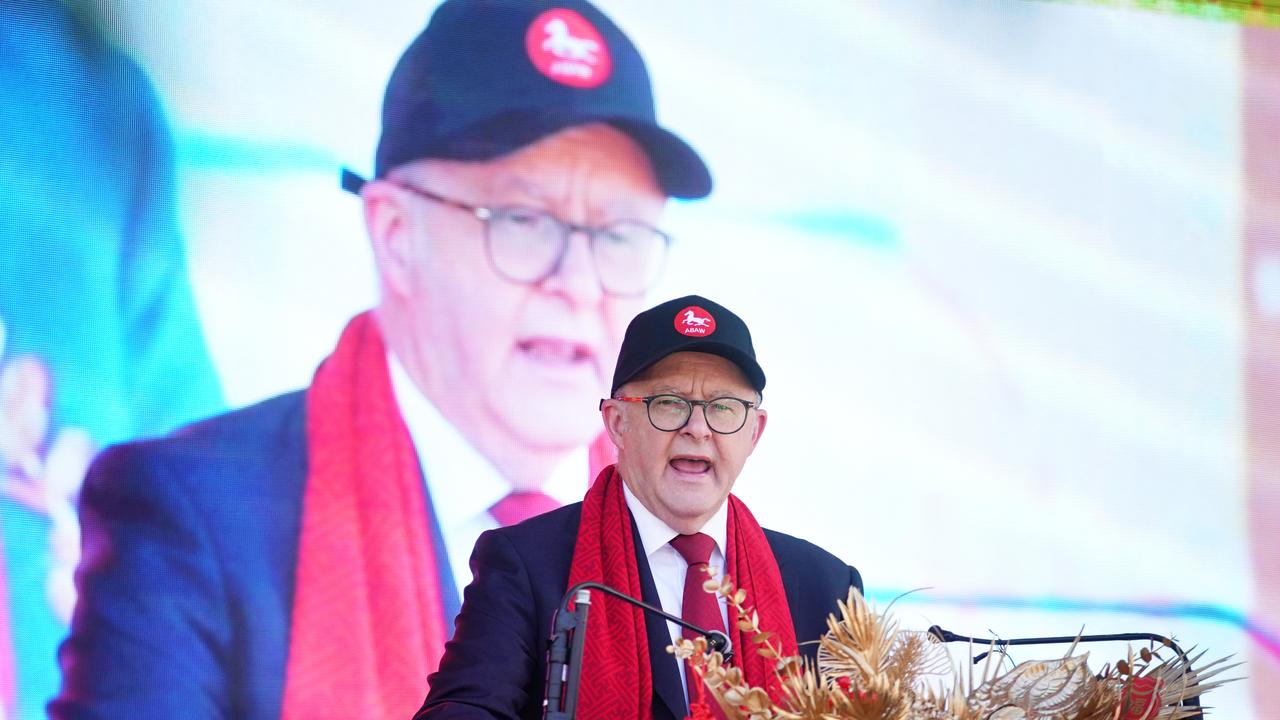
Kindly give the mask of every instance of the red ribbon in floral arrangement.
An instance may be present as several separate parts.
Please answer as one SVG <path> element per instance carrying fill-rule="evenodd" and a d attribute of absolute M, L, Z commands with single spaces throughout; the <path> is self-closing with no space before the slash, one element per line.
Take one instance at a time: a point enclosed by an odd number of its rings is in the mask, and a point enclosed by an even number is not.
<path fill-rule="evenodd" d="M 716 720 L 717 716 L 712 710 L 706 696 L 706 687 L 702 680 L 702 665 L 698 664 L 695 668 L 698 680 L 697 689 L 697 700 L 691 704 L 689 714 L 684 720 Z"/>
<path fill-rule="evenodd" d="M 1153 717 L 1162 705 L 1160 691 L 1160 679 L 1148 676 L 1132 678 L 1121 699 L 1121 704 L 1124 713 L 1120 720 L 1148 720 Z"/>

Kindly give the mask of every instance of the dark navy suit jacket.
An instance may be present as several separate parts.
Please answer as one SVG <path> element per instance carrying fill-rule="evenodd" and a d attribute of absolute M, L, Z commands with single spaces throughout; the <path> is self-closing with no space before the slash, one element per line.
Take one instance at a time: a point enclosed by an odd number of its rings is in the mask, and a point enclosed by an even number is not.
<path fill-rule="evenodd" d="M 214 719 L 274 720 L 279 717 L 283 693 L 306 462 L 304 395 L 299 391 L 188 427 L 166 438 L 111 447 L 94 462 L 81 493 L 81 513 L 85 554 L 78 576 L 80 595 L 69 637 L 58 654 L 63 672 L 62 689 L 49 708 L 52 719 Z"/>
<path fill-rule="evenodd" d="M 545 659 L 552 617 L 566 589 L 581 510 L 580 502 L 516 525 L 483 533 L 470 560 L 475 579 L 465 592 L 463 607 L 439 670 L 431 676 L 429 693 L 415 720 L 441 720 L 447 718 L 540 718 L 546 668 Z M 781 573 L 797 637 L 801 643 L 818 639 L 827 631 L 826 618 L 845 597 L 850 586 L 863 589 L 859 572 L 820 548 L 803 540 L 765 529 L 765 533 Z M 653 718 L 675 720 L 686 716 L 686 705 L 676 660 L 664 650 L 671 642 L 665 621 L 651 616 L 646 621 L 653 679 Z M 655 605 L 661 604 L 637 534 L 636 541 L 643 599 Z M 811 658 L 816 652 L 815 644 L 801 646 Z M 752 648 L 738 648 L 737 652 L 751 652 Z M 618 602 L 605 597 L 597 602 Z"/>

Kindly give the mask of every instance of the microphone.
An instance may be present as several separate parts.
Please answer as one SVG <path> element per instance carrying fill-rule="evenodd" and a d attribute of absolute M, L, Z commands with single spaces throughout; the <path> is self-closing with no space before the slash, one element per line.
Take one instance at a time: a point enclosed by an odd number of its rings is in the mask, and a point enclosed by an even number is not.
<path fill-rule="evenodd" d="M 733 657 L 732 644 L 727 634 L 718 630 L 708 630 L 688 622 L 657 607 L 600 583 L 588 581 L 576 584 L 566 591 L 553 619 L 553 626 L 547 657 L 547 673 L 544 698 L 544 720 L 573 720 L 581 675 L 581 668 L 591 590 L 597 590 L 690 630 L 706 638 L 709 649 L 721 653 L 726 663 Z M 569 598 L 574 597 L 574 611 L 566 612 Z M 572 652 L 568 649 L 572 637 Z"/>
<path fill-rule="evenodd" d="M 980 662 L 992 652 L 1004 650 L 1007 646 L 1130 641 L 1143 640 L 1157 642 L 1170 648 L 1182 661 L 1186 666 L 1188 674 L 1192 674 L 1191 663 L 1184 651 L 1170 638 L 1152 633 L 1124 633 L 1089 635 L 1017 638 L 1004 640 L 998 639 L 984 639 L 959 635 L 934 624 L 927 631 L 928 635 L 941 643 L 958 642 L 967 642 L 979 645 L 995 646 L 996 650 L 983 652 L 973 658 L 974 665 Z M 1179 705 L 1200 708 L 1199 697 L 1180 699 Z M 1195 720 L 1204 716 L 1198 712 L 1187 719 Z"/>
<path fill-rule="evenodd" d="M 548 656 L 544 695 L 544 720 L 563 718 L 573 718 L 576 711 L 577 687 L 580 678 L 582 647 L 585 637 L 587 618 L 591 600 L 589 590 L 571 588 L 558 607 L 553 620 L 553 627 Z M 575 595 L 573 613 L 566 612 L 567 601 L 570 594 Z M 573 652 L 570 656 L 569 645 L 570 636 L 573 642 Z M 566 663 L 571 660 L 577 661 L 567 668 Z M 566 687 L 570 690 L 566 698 Z"/>

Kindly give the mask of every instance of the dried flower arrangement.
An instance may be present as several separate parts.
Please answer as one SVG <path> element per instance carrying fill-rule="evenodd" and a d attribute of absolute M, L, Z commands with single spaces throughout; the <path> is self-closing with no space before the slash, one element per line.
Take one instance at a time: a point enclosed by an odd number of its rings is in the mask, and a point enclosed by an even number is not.
<path fill-rule="evenodd" d="M 768 688 L 748 686 L 739 669 L 726 665 L 719 653 L 707 653 L 705 640 L 682 640 L 670 651 L 688 661 L 703 681 L 689 720 L 710 720 L 713 716 L 706 695 L 719 706 L 727 720 L 1076 720 L 1179 720 L 1196 716 L 1201 709 L 1181 704 L 1231 680 L 1219 678 L 1223 672 L 1238 666 L 1225 657 L 1192 669 L 1205 652 L 1188 657 L 1160 648 L 1139 650 L 1095 673 L 1087 665 L 1088 653 L 1076 655 L 1074 644 L 1060 659 L 1023 662 L 1004 672 L 990 654 L 979 677 L 962 677 L 954 670 L 946 648 L 924 632 L 901 630 L 888 613 L 879 614 L 854 590 L 839 607 L 841 617 L 829 616 L 827 633 L 820 641 L 816 665 L 800 657 L 785 657 L 768 633 L 760 631 L 757 614 L 745 605 L 746 595 L 727 578 L 722 583 L 709 579 L 704 588 L 724 596 L 741 629 L 751 637 L 756 652 L 776 663 Z"/>

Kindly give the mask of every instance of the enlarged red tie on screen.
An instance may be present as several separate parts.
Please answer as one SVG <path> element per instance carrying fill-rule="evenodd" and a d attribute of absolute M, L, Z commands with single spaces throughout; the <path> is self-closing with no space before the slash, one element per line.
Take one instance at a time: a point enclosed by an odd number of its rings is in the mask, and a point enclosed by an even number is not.
<path fill-rule="evenodd" d="M 703 584 L 709 577 L 706 571 L 716 542 L 704 532 L 686 535 L 678 535 L 670 541 L 670 545 L 677 550 L 688 564 L 684 585 L 681 616 L 687 621 L 707 630 L 726 631 L 716 595 L 704 590 Z M 690 708 L 697 700 L 700 680 L 687 662 L 685 669 Z M 699 635 L 688 628 L 682 628 L 682 636 L 687 639 L 694 640 Z M 719 708 L 712 703 L 716 716 L 720 718 Z"/>
<path fill-rule="evenodd" d="M 489 513 L 504 527 L 517 524 L 537 515 L 556 509 L 561 506 L 556 500 L 541 492 L 525 492 L 520 491 L 510 493 L 491 507 Z"/>

